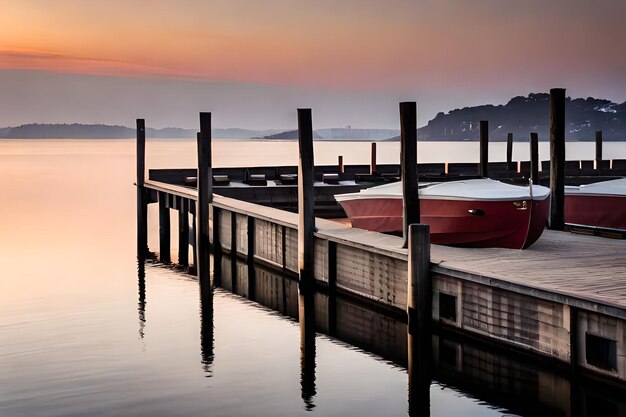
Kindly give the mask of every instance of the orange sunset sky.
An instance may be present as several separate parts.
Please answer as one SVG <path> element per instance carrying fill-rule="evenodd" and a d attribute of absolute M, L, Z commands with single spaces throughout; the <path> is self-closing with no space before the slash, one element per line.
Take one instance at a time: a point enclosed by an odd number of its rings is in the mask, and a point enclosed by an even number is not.
<path fill-rule="evenodd" d="M 150 0 L 0 0 L 0 126 L 32 122 L 55 122 L 110 123 L 130 125 L 136 117 L 146 117 L 149 125 L 195 127 L 198 111 L 213 111 L 217 127 L 265 128 L 294 126 L 295 107 L 313 107 L 316 126 L 397 127 L 397 101 L 418 100 L 420 124 L 424 124 L 438 112 L 471 105 L 506 103 L 511 96 L 547 91 L 552 87 L 566 87 L 569 96 L 606 98 L 620 103 L 626 100 L 626 53 L 622 45 L 626 39 L 626 1 L 609 0 L 379 0 L 227 0 Z"/>

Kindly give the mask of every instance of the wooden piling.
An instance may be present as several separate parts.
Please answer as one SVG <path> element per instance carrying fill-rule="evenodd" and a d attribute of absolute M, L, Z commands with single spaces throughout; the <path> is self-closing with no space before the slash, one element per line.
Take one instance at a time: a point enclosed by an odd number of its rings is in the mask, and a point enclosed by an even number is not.
<path fill-rule="evenodd" d="M 210 263 L 209 216 L 209 204 L 212 199 L 211 151 L 211 113 L 200 113 L 200 131 L 197 136 L 198 171 L 197 176 L 198 197 L 196 210 L 197 226 L 196 251 L 197 253 L 197 275 L 201 285 L 211 289 L 213 284 L 211 280 Z"/>
<path fill-rule="evenodd" d="M 377 167 L 377 157 L 376 150 L 377 146 L 375 142 L 371 142 L 371 152 L 370 157 L 371 155 L 370 162 L 370 175 L 374 175 L 376 173 Z"/>
<path fill-rule="evenodd" d="M 314 248 L 313 235 L 315 227 L 314 206 L 314 163 L 311 109 L 298 109 L 299 164 L 298 165 L 298 211 L 299 215 L 298 234 L 298 261 L 300 281 L 300 285 L 308 285 L 312 283 L 313 277 L 313 256 Z"/>
<path fill-rule="evenodd" d="M 484 120 L 480 120 L 480 131 L 479 135 L 480 145 L 480 155 L 479 164 L 478 175 L 484 178 L 488 178 L 488 152 L 489 132 L 488 121 Z"/>
<path fill-rule="evenodd" d="M 408 363 L 409 385 L 409 415 L 430 415 L 422 413 L 429 409 L 429 389 L 431 381 L 431 375 L 430 364 L 432 360 L 432 282 L 430 274 L 430 234 L 429 225 L 421 224 L 410 224 L 409 229 L 408 262 L 407 314 L 408 318 Z"/>
<path fill-rule="evenodd" d="M 540 161 L 539 163 L 538 140 L 538 133 L 534 132 L 530 132 L 530 150 L 531 174 L 530 178 L 531 178 L 533 184 L 539 184 L 539 167 Z"/>
<path fill-rule="evenodd" d="M 136 162 L 137 210 L 137 255 L 139 259 L 143 259 L 148 255 L 147 233 L 147 217 L 148 197 L 144 187 L 145 177 L 145 119 L 136 119 Z"/>
<path fill-rule="evenodd" d="M 315 228 L 314 205 L 314 164 L 313 137 L 311 109 L 298 109 L 298 135 L 299 149 L 298 182 L 298 266 L 299 273 L 298 298 L 299 319 L 301 339 L 301 380 L 302 396 L 307 408 L 311 406 L 313 397 L 315 393 L 315 327 L 314 292 L 314 232 Z"/>
<path fill-rule="evenodd" d="M 565 89 L 558 88 L 550 89 L 550 153 L 551 157 L 550 168 L 550 177 L 551 199 L 549 228 L 555 230 L 564 230 L 564 184 L 565 174 L 564 170 L 565 162 Z"/>
<path fill-rule="evenodd" d="M 171 263 L 171 257 L 170 253 L 171 247 L 170 243 L 171 237 L 170 216 L 169 209 L 167 205 L 167 194 L 164 192 L 159 192 L 158 196 L 159 214 L 159 243 L 160 261 L 163 263 Z"/>
<path fill-rule="evenodd" d="M 507 169 L 512 172 L 515 168 L 514 164 L 512 160 L 513 142 L 513 133 L 508 133 L 507 136 L 507 148 L 506 152 Z"/>
<path fill-rule="evenodd" d="M 602 131 L 596 131 L 595 134 L 595 154 L 596 170 L 598 175 L 600 175 L 602 171 L 602 149 L 603 135 Z"/>
<path fill-rule="evenodd" d="M 420 213 L 417 176 L 417 108 L 415 102 L 402 102 L 400 105 L 401 168 L 401 172 L 403 195 L 403 232 L 404 240 L 403 247 L 407 247 L 408 241 L 408 225 L 420 222 Z"/>
<path fill-rule="evenodd" d="M 181 205 L 178 212 L 179 216 L 178 241 L 179 246 L 178 253 L 178 264 L 182 267 L 188 267 L 189 263 L 189 199 L 182 198 Z"/>

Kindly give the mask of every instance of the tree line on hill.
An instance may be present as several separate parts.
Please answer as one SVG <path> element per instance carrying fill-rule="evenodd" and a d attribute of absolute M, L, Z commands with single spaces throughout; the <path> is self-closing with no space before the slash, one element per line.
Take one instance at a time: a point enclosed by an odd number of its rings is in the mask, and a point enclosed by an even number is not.
<path fill-rule="evenodd" d="M 489 135 L 491 141 L 501 141 L 506 139 L 508 133 L 513 133 L 515 140 L 528 140 L 529 132 L 537 132 L 541 140 L 547 140 L 549 136 L 549 94 L 530 94 L 526 97 L 522 96 L 515 97 L 504 105 L 483 105 L 452 110 L 447 113 L 440 113 L 425 126 L 418 129 L 419 140 L 438 141 L 452 141 L 479 140 L 479 122 L 486 119 L 489 123 Z M 594 140 L 596 131 L 603 130 L 603 139 L 609 141 L 626 141 L 626 102 L 619 104 L 604 99 L 586 98 L 572 99 L 568 97 L 565 104 L 566 140 Z M 134 138 L 136 133 L 134 128 L 116 125 L 92 124 L 75 124 L 27 124 L 15 127 L 0 128 L 0 138 L 28 139 L 49 138 L 90 139 L 119 139 Z M 340 128 L 320 129 L 314 130 L 314 138 L 318 140 L 399 140 L 399 129 L 359 129 L 348 126 Z M 213 137 L 219 139 L 297 139 L 297 130 L 272 129 L 256 130 L 234 128 L 224 129 L 217 128 L 212 131 Z M 147 138 L 196 138 L 197 130 L 171 127 L 160 129 L 146 128 Z"/>

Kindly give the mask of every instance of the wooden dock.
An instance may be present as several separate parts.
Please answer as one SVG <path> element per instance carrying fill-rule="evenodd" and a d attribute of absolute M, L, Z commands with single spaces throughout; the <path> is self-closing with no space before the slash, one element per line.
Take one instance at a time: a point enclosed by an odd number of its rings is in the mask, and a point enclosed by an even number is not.
<path fill-rule="evenodd" d="M 414 144 L 416 131 L 414 103 L 401 103 L 402 173 L 406 228 L 404 238 L 350 228 L 345 223 L 314 217 L 314 172 L 310 109 L 299 109 L 300 151 L 297 197 L 298 214 L 220 195 L 212 180 L 209 113 L 201 113 L 201 131 L 198 136 L 198 188 L 183 185 L 180 180 L 182 174 L 171 171 L 164 177 L 145 179 L 145 141 L 143 121 L 138 121 L 137 168 L 138 257 L 147 254 L 147 204 L 159 202 L 160 259 L 169 263 L 170 222 L 168 209 L 179 211 L 179 262 L 185 266 L 189 244 L 193 246 L 194 262 L 203 295 L 227 275 L 233 286 L 245 275 L 249 291 L 255 291 L 255 264 L 298 278 L 298 304 L 303 352 L 314 349 L 315 329 L 332 329 L 336 294 L 345 294 L 375 306 L 406 315 L 408 323 L 409 392 L 425 391 L 431 383 L 427 364 L 431 359 L 430 330 L 432 323 L 569 366 L 573 374 L 584 373 L 622 384 L 626 379 L 626 241 L 570 233 L 557 230 L 546 230 L 539 241 L 527 250 L 493 249 L 467 249 L 430 245 L 428 227 L 414 224 L 415 212 L 407 212 L 406 207 L 418 207 L 418 193 L 409 189 L 417 184 L 415 150 L 408 145 Z M 565 162 L 562 154 L 553 156 L 551 181 L 552 189 L 563 188 Z M 563 199 L 553 193 L 550 223 L 554 229 L 563 229 Z M 329 301 L 316 306 L 313 291 L 326 291 Z M 482 159 L 481 172 L 488 170 L 486 154 Z M 562 132 L 557 132 L 555 141 L 564 141 Z M 207 256 L 210 249 L 214 252 L 212 260 Z"/>
<path fill-rule="evenodd" d="M 460 248 L 432 245 L 430 255 L 433 290 L 432 318 L 435 322 L 564 362 L 578 361 L 578 367 L 626 382 L 626 241 L 546 230 L 538 242 L 527 250 Z M 402 248 L 403 238 L 348 227 L 340 222 L 316 218 L 314 273 L 317 286 L 333 288 L 398 311 L 405 311 L 407 301 L 407 249 Z M 248 259 L 279 271 L 297 274 L 297 238 L 298 214 L 214 195 L 212 205 L 214 214 L 219 213 L 218 220 L 212 222 L 212 229 L 218 231 L 220 252 L 235 258 Z M 163 195 L 168 208 L 183 207 L 183 200 L 196 202 L 198 190 L 147 180 L 145 186 L 157 200 Z M 603 349 L 612 354 L 606 357 L 589 357 L 585 345 L 590 339 L 594 345 L 594 350 Z"/>

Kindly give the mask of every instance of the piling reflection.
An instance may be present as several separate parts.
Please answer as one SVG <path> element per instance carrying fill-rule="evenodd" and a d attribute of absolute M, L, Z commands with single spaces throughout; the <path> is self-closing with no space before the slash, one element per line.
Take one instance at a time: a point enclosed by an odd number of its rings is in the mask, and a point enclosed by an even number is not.
<path fill-rule="evenodd" d="M 314 301 L 313 293 L 307 288 L 299 292 L 298 297 L 300 332 L 300 340 L 301 382 L 301 396 L 305 404 L 306 410 L 312 410 L 315 406 L 313 399 L 316 394 L 315 371 L 316 364 L 315 359 L 316 355 L 315 351 L 316 347 L 315 340 L 315 330 Z"/>
<path fill-rule="evenodd" d="M 215 343 L 214 336 L 214 292 L 212 288 L 208 288 L 201 290 L 200 305 L 200 328 L 201 358 L 202 367 L 207 377 L 212 377 L 212 367 L 214 360 L 214 347 Z"/>
<path fill-rule="evenodd" d="M 139 328 L 138 332 L 140 339 L 144 340 L 145 332 L 145 326 L 146 320 L 145 316 L 146 302 L 146 295 L 145 272 L 145 258 L 138 257 L 137 263 L 138 285 L 138 303 L 137 308 L 138 310 Z"/>
<path fill-rule="evenodd" d="M 430 416 L 430 395 L 431 377 L 432 339 L 431 334 L 419 334 L 413 326 L 407 325 L 407 333 L 408 337 L 407 350 L 408 355 L 407 359 L 408 379 L 408 415 L 412 417 L 415 416 L 422 416 L 426 417 Z"/>
<path fill-rule="evenodd" d="M 431 337 L 409 334 L 405 312 L 375 308 L 367 301 L 337 291 L 338 295 L 331 298 L 326 288 L 318 288 L 314 295 L 313 308 L 317 332 L 329 334 L 342 341 L 372 353 L 409 370 L 407 415 L 412 416 L 430 416 L 430 396 L 433 382 L 462 391 L 466 395 L 507 410 L 513 414 L 535 416 L 545 415 L 570 417 L 611 416 L 626 415 L 626 389 L 622 387 L 609 388 L 582 376 L 573 378 L 567 371 L 522 354 L 501 349 L 494 345 L 464 337 L 440 327 L 436 327 Z M 283 275 L 275 270 L 254 264 L 254 281 L 248 281 L 248 266 L 238 260 L 234 268 L 223 267 L 223 283 L 231 282 L 229 290 L 234 287 L 237 293 L 292 318 L 298 318 L 298 307 L 307 305 L 300 302 L 297 277 Z M 301 332 L 301 375 L 302 397 L 307 408 L 313 408 L 313 398 L 316 394 L 315 375 L 315 333 Z M 221 266 L 232 265 L 229 258 L 225 256 Z"/>

